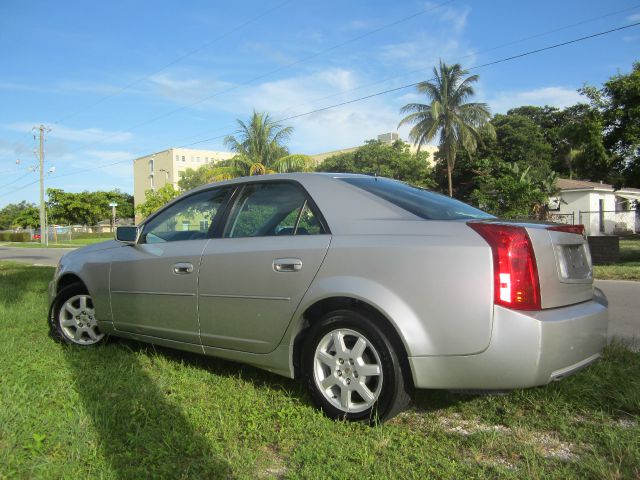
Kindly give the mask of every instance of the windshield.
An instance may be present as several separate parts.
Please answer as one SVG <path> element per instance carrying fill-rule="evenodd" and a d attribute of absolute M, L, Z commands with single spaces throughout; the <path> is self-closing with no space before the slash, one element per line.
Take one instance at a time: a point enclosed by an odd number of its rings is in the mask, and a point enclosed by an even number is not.
<path fill-rule="evenodd" d="M 455 199 L 398 181 L 380 177 L 347 177 L 339 179 L 384 199 L 424 219 L 439 220 L 478 219 L 495 218 L 489 214 Z"/>

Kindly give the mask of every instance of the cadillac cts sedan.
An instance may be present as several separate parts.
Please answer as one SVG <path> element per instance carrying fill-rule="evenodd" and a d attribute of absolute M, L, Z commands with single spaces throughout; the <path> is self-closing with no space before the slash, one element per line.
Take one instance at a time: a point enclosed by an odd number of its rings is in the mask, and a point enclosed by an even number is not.
<path fill-rule="evenodd" d="M 118 227 L 115 240 L 74 250 L 61 259 L 50 287 L 50 326 L 53 337 L 64 343 L 86 346 L 99 344 L 111 335 L 241 362 L 304 381 L 314 402 L 330 417 L 354 420 L 388 419 L 407 405 L 412 388 L 498 390 L 544 385 L 579 370 L 598 358 L 605 343 L 608 317 L 605 296 L 593 286 L 590 255 L 581 226 L 501 221 L 462 202 L 390 179 L 348 174 L 286 174 L 244 178 L 207 185 L 183 194 L 135 227 Z"/>

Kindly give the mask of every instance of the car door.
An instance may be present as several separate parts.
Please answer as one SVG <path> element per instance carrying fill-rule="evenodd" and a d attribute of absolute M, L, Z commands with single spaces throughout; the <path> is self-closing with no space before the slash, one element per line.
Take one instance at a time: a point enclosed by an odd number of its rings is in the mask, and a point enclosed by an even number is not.
<path fill-rule="evenodd" d="M 202 253 L 211 235 L 217 216 L 228 196 L 231 188 L 218 188 L 195 193 L 169 206 L 144 224 L 137 244 L 119 249 L 118 258 L 111 262 L 110 285 L 111 303 L 115 327 L 117 330 L 200 345 L 197 309 L 197 281 L 198 269 Z"/>
<path fill-rule="evenodd" d="M 239 191 L 220 238 L 214 238 L 205 248 L 200 269 L 198 302 L 202 345 L 256 353 L 266 353 L 275 349 L 283 335 L 297 307 L 317 272 L 326 254 L 331 238 L 320 214 L 302 187 L 298 183 L 278 181 L 247 184 Z"/>

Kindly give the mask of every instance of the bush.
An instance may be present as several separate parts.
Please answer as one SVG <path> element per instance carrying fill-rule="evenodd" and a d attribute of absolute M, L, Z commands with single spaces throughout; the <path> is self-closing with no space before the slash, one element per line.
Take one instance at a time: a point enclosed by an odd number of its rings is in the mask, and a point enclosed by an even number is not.
<path fill-rule="evenodd" d="M 11 242 L 27 242 L 31 241 L 31 236 L 29 232 L 0 232 L 0 241 Z"/>

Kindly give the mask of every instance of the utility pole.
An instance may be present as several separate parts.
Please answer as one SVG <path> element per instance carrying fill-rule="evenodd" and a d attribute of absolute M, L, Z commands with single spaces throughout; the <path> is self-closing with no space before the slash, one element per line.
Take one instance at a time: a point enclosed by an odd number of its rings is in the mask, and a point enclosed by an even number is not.
<path fill-rule="evenodd" d="M 32 129 L 33 130 L 39 130 L 39 164 L 40 186 L 40 239 L 40 243 L 45 246 L 48 242 L 44 196 L 44 135 L 52 130 L 46 126 L 42 124 Z"/>

